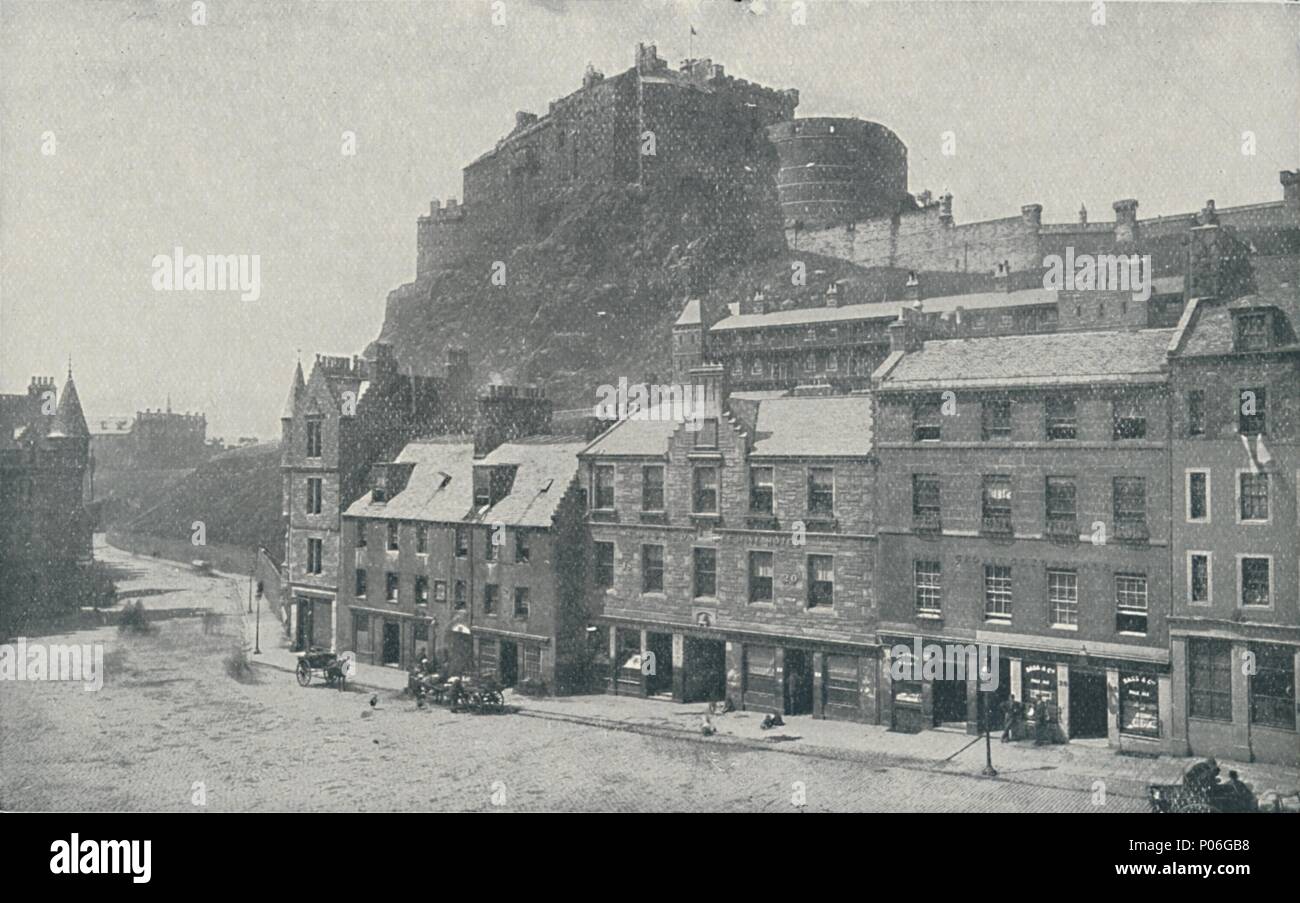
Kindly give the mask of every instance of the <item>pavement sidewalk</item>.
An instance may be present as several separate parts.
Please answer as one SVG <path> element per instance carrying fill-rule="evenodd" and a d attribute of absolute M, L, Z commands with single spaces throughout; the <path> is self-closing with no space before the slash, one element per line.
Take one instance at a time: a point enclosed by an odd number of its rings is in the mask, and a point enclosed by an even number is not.
<path fill-rule="evenodd" d="M 536 698 L 507 690 L 506 703 L 521 716 L 580 723 L 596 728 L 830 759 L 847 760 L 878 768 L 902 768 L 945 773 L 980 774 L 985 763 L 985 741 L 954 727 L 909 734 L 893 732 L 882 726 L 820 719 L 809 716 L 786 716 L 784 727 L 763 731 L 761 713 L 737 711 L 709 718 L 717 733 L 705 738 L 701 730 L 707 711 L 707 704 L 679 704 L 661 700 L 599 694 Z M 992 760 L 1001 780 L 1089 792 L 1100 800 L 1107 794 L 1144 799 L 1147 783 L 1177 783 L 1190 759 L 1170 756 L 1144 757 L 1117 754 L 1102 741 L 1079 741 L 1036 748 L 1030 741 L 1004 744 L 992 739 Z M 262 611 L 261 653 L 249 657 L 255 665 L 293 674 L 298 661 L 277 618 Z M 1272 789 L 1294 789 L 1300 785 L 1298 770 L 1273 765 L 1219 761 L 1223 772 L 1234 769 L 1259 793 Z M 358 663 L 351 686 L 368 691 L 403 693 L 407 686 L 407 672 L 398 669 Z M 254 649 L 254 618 L 242 608 L 247 649 Z"/>

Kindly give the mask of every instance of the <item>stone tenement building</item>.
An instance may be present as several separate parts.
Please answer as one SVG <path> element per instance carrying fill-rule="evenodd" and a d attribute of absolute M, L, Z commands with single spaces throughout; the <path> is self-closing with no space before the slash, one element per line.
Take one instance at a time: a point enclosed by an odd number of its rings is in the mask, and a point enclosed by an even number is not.
<path fill-rule="evenodd" d="M 182 468 L 195 467 L 209 457 L 213 450 L 206 437 L 206 418 L 203 414 L 172 412 L 169 397 L 165 410 L 151 410 L 137 411 L 133 419 L 117 416 L 91 418 L 88 423 L 95 455 L 101 468 Z"/>
<path fill-rule="evenodd" d="M 90 586 L 93 521 L 87 506 L 91 497 L 94 466 L 86 423 L 71 371 L 60 396 L 52 378 L 33 377 L 26 394 L 0 395 L 0 574 L 0 633 L 22 630 L 36 619 L 77 608 Z"/>
<path fill-rule="evenodd" d="M 298 365 L 282 417 L 281 463 L 287 597 L 296 644 L 332 647 L 338 634 L 336 598 L 344 554 L 341 544 L 342 513 L 370 487 L 370 466 L 391 461 L 409 442 L 436 436 L 467 435 L 475 448 L 484 453 L 512 438 L 549 432 L 551 404 L 538 389 L 491 385 L 476 400 L 467 353 L 462 349 L 449 349 L 444 376 L 424 376 L 400 371 L 391 344 L 375 343 L 373 360 L 319 355 L 307 381 Z"/>
<path fill-rule="evenodd" d="M 474 444 L 461 437 L 412 443 L 393 461 L 372 467 L 371 491 L 352 504 L 343 517 L 348 561 L 339 587 L 340 640 L 365 662 L 412 667 L 431 653 L 453 673 L 496 674 L 506 687 L 528 680 L 553 692 L 582 691 L 591 683 L 585 567 L 584 506 L 578 478 L 578 453 L 587 444 L 583 439 L 537 436 L 507 442 L 476 458 Z"/>
<path fill-rule="evenodd" d="M 514 245 L 547 231 L 558 208 L 557 198 L 576 186 L 638 184 L 690 195 L 714 191 L 720 180 L 765 187 L 775 184 L 777 162 L 763 131 L 774 123 L 792 118 L 799 93 L 774 90 L 726 75 L 723 67 L 707 59 L 687 60 L 675 71 L 658 56 L 654 45 L 637 45 L 635 66 L 610 78 L 589 68 L 578 91 L 552 102 L 544 115 L 517 112 L 515 128 L 485 153 L 464 168 L 462 203 L 433 201 L 429 215 L 418 219 L 417 277 L 457 261 L 479 249 Z"/>

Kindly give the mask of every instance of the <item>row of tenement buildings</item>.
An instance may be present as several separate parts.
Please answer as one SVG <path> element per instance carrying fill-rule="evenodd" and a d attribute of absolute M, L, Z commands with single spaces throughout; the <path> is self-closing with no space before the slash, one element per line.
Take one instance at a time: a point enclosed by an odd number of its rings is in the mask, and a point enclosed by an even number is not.
<path fill-rule="evenodd" d="M 1210 203 L 1165 256 L 1150 298 L 1120 291 L 1054 292 L 1011 285 L 961 295 L 927 296 L 925 271 L 909 279 L 910 301 L 860 301 L 854 280 L 825 285 L 822 305 L 794 307 L 763 297 L 711 313 L 707 298 L 689 300 L 673 330 L 675 382 L 704 388 L 707 410 L 695 423 L 672 418 L 671 406 L 636 412 L 592 437 L 551 435 L 549 405 L 537 390 L 495 385 L 476 395 L 462 352 L 453 352 L 444 378 L 406 376 L 382 344 L 375 361 L 320 357 L 307 382 L 298 372 L 284 419 L 284 464 L 290 591 L 298 641 L 355 650 L 361 661 L 407 668 L 431 652 L 454 667 L 566 692 L 593 688 L 681 701 L 730 698 L 742 708 L 840 718 L 910 730 L 946 722 L 979 722 L 978 682 L 922 672 L 900 681 L 892 660 L 900 645 L 997 646 L 998 687 L 984 702 L 1047 700 L 1060 738 L 1104 737 L 1117 748 L 1293 762 L 1300 756 L 1296 709 L 1300 633 L 1297 486 L 1300 481 L 1300 206 L 1284 173 L 1285 199 L 1262 210 L 1260 229 L 1226 227 Z M 1139 238 L 1111 249 L 1152 254 Z"/>
<path fill-rule="evenodd" d="M 755 230 L 784 228 L 786 246 L 856 263 L 855 276 L 832 282 L 813 272 L 808 290 L 757 285 L 739 305 L 693 292 L 672 329 L 673 383 L 703 390 L 707 405 L 683 423 L 666 397 L 595 433 L 551 428 L 549 403 L 534 389 L 499 385 L 476 393 L 463 352 L 451 352 L 444 377 L 409 376 L 382 344 L 374 360 L 319 357 L 308 381 L 297 373 L 282 425 L 289 603 L 296 642 L 354 650 L 361 661 L 407 668 L 431 652 L 451 667 L 563 692 L 595 689 L 685 702 L 727 698 L 747 709 L 840 718 L 912 731 L 951 721 L 976 729 L 983 704 L 1047 702 L 1060 739 L 1105 738 L 1115 748 L 1295 763 L 1300 757 L 1296 702 L 1300 657 L 1300 498 L 1300 172 L 1281 172 L 1282 201 L 1139 220 L 1136 199 L 1115 201 L 1113 221 L 1044 222 L 1038 203 L 992 222 L 957 223 L 951 196 L 907 193 L 907 148 L 886 126 L 850 118 L 795 119 L 799 93 L 755 86 L 702 59 L 671 70 L 651 46 L 638 46 L 634 67 L 609 79 L 594 70 L 544 114 L 518 113 L 513 131 L 464 169 L 464 203 L 435 204 L 418 226 L 415 294 L 438 269 L 545 235 L 575 186 L 634 183 L 741 205 Z M 1146 290 L 1049 290 L 1043 276 L 1051 255 L 1112 268 L 1133 256 L 1149 257 Z M 893 667 L 915 645 L 997 647 L 997 688 L 983 698 L 972 675 Z"/>

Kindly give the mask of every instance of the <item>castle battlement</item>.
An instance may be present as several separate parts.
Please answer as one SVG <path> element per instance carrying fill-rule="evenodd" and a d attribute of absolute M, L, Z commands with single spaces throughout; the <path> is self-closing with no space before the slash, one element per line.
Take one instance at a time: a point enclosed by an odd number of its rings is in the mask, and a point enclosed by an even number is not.
<path fill-rule="evenodd" d="M 364 363 L 359 357 L 352 357 L 316 354 L 315 359 L 315 366 L 328 376 L 337 377 L 351 377 L 361 379 L 366 378 Z"/>
<path fill-rule="evenodd" d="M 537 386 L 522 386 L 510 384 L 490 384 L 479 396 L 481 400 L 501 401 L 522 400 L 527 401 L 544 400 L 546 397 L 545 388 Z"/>
<path fill-rule="evenodd" d="M 206 424 L 206 416 L 201 413 L 183 413 L 150 409 L 136 412 L 137 422 L 165 423 L 179 427 L 196 429 Z"/>
<path fill-rule="evenodd" d="M 417 219 L 417 278 L 465 260 L 486 246 L 503 247 L 542 239 L 552 224 L 555 204 L 576 187 L 596 185 L 653 185 L 658 179 L 671 186 L 695 176 L 712 180 L 734 174 L 748 181 L 771 165 L 763 151 L 762 129 L 792 117 L 799 100 L 798 91 L 771 88 L 726 74 L 725 68 L 709 59 L 685 59 L 676 70 L 658 55 L 655 45 L 638 44 L 632 67 L 608 78 L 589 64 L 574 92 L 549 103 L 545 114 L 516 110 L 512 127 L 490 148 L 463 167 L 462 202 L 431 203 L 429 213 Z M 642 134 L 648 131 L 673 152 L 648 161 L 641 156 Z M 737 155 L 736 146 L 748 147 L 744 157 Z M 454 222 L 456 229 L 437 228 Z M 742 134 L 754 140 L 737 141 Z"/>

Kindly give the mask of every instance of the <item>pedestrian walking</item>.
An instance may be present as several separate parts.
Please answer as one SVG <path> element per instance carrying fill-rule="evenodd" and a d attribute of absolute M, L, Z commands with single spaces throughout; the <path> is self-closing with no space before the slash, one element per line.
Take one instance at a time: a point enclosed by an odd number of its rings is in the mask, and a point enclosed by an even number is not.
<path fill-rule="evenodd" d="M 1021 707 L 1013 693 L 1003 704 L 1002 709 L 1004 728 L 1001 737 L 1001 742 L 1008 742 L 1014 738 L 1013 734 L 1016 728 L 1016 724 L 1020 716 Z"/>

